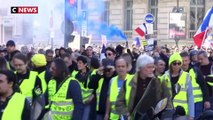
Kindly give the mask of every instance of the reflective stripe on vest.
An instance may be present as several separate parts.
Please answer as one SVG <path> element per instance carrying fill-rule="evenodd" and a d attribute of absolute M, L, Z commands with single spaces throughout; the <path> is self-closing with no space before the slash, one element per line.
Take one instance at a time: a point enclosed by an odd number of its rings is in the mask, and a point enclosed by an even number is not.
<path fill-rule="evenodd" d="M 40 78 L 42 86 L 42 91 L 44 94 L 47 88 L 47 84 L 45 79 L 46 71 L 41 72 L 38 76 Z"/>
<path fill-rule="evenodd" d="M 14 93 L 14 94 L 10 100 L 9 101 L 4 111 L 2 116 L 2 120 L 22 120 L 22 115 L 25 103 L 25 96 L 19 93 Z"/>
<path fill-rule="evenodd" d="M 30 104 L 32 103 L 33 91 L 33 90 L 35 86 L 36 78 L 38 74 L 38 73 L 34 71 L 30 71 L 29 79 L 24 79 L 20 86 L 21 93 L 26 96 L 27 100 L 31 103 Z"/>
<path fill-rule="evenodd" d="M 189 109 L 187 99 L 187 89 L 188 89 L 186 85 L 186 82 L 190 76 L 188 73 L 183 71 L 179 78 L 179 79 L 177 83 L 178 84 L 182 87 L 181 88 L 178 94 L 174 97 L 173 101 L 173 105 L 174 107 L 181 106 L 185 109 L 186 115 L 189 115 Z M 163 79 L 164 77 L 164 81 L 165 79 L 167 83 L 167 87 L 169 88 L 171 96 L 172 94 L 172 90 L 170 78 L 168 75 L 169 74 L 164 74 Z"/>
<path fill-rule="evenodd" d="M 118 76 L 117 76 L 113 78 L 112 77 L 112 82 L 110 88 L 110 100 L 111 108 L 110 119 L 112 120 L 119 119 L 119 114 L 117 114 L 117 112 L 115 110 L 115 103 L 117 99 L 118 93 L 119 95 L 118 86 Z M 126 77 L 126 79 L 124 80 L 130 81 L 133 77 L 133 75 L 131 75 L 127 74 Z"/>
<path fill-rule="evenodd" d="M 96 106 L 96 111 L 99 111 L 99 108 L 100 96 L 101 91 L 104 79 L 102 78 L 101 78 L 98 83 L 98 87 L 96 91 L 96 99 L 97 97 Z"/>
<path fill-rule="evenodd" d="M 73 80 L 75 79 L 71 77 L 67 79 L 61 86 L 57 92 L 56 91 L 56 81 L 54 80 L 50 80 L 49 84 L 48 82 L 48 87 L 49 99 L 52 103 L 50 107 L 50 108 L 52 112 L 52 116 L 54 119 L 55 120 L 71 120 L 72 118 L 72 114 L 74 109 L 74 105 L 72 99 L 68 99 L 66 98 L 69 86 L 71 80 Z"/>
<path fill-rule="evenodd" d="M 8 70 L 11 70 L 10 65 L 10 64 L 7 60 L 7 65 L 6 65 Z"/>
<path fill-rule="evenodd" d="M 191 68 L 189 72 L 192 79 L 193 93 L 194 97 L 194 101 L 195 103 L 200 102 L 204 101 L 203 100 L 203 95 L 200 87 L 198 83 L 196 82 L 197 78 L 196 74 L 193 68 L 192 69 Z"/>
<path fill-rule="evenodd" d="M 213 87 L 213 81 L 212 82 L 208 81 L 207 80 L 207 84 Z M 213 79 L 213 75 L 208 75 L 208 77 L 211 77 Z"/>

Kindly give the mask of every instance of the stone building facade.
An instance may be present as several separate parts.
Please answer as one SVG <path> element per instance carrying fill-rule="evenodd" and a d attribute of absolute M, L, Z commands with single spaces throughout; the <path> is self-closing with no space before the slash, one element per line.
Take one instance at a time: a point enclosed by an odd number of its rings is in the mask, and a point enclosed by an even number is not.
<path fill-rule="evenodd" d="M 203 18 L 206 12 L 212 7 L 213 7 L 213 0 L 108 0 L 104 3 L 108 4 L 108 9 L 107 7 L 106 12 L 108 12 L 108 19 L 106 19 L 109 24 L 113 24 L 124 30 L 130 41 L 135 39 L 138 35 L 135 31 L 135 29 L 143 23 L 145 23 L 145 16 L 147 13 L 151 13 L 155 16 L 154 29 L 154 34 L 151 36 L 162 42 L 163 43 L 170 42 L 174 43 L 174 39 L 173 41 L 169 36 L 169 31 L 170 13 L 178 12 L 177 11 L 177 6 L 178 6 L 179 13 L 183 13 L 186 17 L 185 20 L 185 33 L 186 37 L 184 39 L 180 39 L 180 42 L 186 43 L 188 42 L 192 42 L 193 35 L 194 35 L 202 21 Z"/>

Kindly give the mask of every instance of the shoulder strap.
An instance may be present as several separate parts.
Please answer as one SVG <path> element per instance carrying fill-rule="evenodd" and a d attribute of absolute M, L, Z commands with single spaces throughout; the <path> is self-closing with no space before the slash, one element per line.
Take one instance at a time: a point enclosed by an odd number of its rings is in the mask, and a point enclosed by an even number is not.
<path fill-rule="evenodd" d="M 126 93 L 126 86 L 127 82 L 125 80 L 123 86 L 124 86 L 124 90 Z"/>

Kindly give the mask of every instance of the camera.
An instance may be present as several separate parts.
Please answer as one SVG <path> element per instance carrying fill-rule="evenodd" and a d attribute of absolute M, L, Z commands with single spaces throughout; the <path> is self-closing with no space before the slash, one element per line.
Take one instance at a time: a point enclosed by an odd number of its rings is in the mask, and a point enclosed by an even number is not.
<path fill-rule="evenodd" d="M 111 72 L 109 71 L 113 68 L 110 68 L 106 67 L 105 69 L 104 67 L 104 72 Z"/>

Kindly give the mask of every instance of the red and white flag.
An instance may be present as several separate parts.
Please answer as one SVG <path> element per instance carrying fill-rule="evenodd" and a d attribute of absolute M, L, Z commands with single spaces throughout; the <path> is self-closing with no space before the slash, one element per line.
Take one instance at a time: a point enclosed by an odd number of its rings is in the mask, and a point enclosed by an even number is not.
<path fill-rule="evenodd" d="M 145 23 L 143 23 L 143 24 L 136 28 L 135 31 L 142 37 L 144 37 L 147 33 L 147 27 Z"/>

